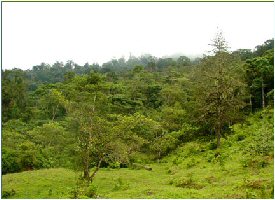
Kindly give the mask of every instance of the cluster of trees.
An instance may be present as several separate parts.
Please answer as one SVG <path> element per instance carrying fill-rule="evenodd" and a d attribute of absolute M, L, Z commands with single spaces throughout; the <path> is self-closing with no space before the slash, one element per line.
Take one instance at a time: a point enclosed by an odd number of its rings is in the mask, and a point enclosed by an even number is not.
<path fill-rule="evenodd" d="M 266 106 L 273 104 L 273 93 L 274 47 L 273 40 L 269 40 L 262 45 L 257 46 L 254 51 L 241 49 L 233 52 L 229 52 L 222 34 L 218 34 L 213 43 L 213 54 L 193 61 L 183 55 L 177 59 L 167 58 L 157 58 L 147 55 L 137 58 L 132 56 L 126 61 L 122 58 L 105 63 L 101 67 L 97 64 L 80 66 L 69 60 L 64 66 L 60 61 L 51 66 L 43 63 L 25 71 L 19 69 L 7 70 L 2 71 L 2 173 L 6 173 L 50 167 L 65 167 L 81 169 L 85 179 L 91 182 L 101 166 L 117 166 L 116 164 L 128 166 L 132 163 L 160 159 L 183 143 L 200 137 L 217 138 L 217 147 L 220 147 L 220 139 L 226 132 L 231 125 L 242 120 L 249 113 Z M 90 174 L 92 166 L 95 170 Z"/>
<path fill-rule="evenodd" d="M 62 62 L 58 62 L 58 61 L 51 66 L 51 65 L 44 63 L 32 67 L 32 70 L 25 70 L 26 75 L 31 81 L 32 84 L 30 86 L 32 90 L 35 90 L 39 84 L 44 83 L 53 83 L 62 82 L 67 79 L 68 79 L 74 75 L 82 75 L 89 74 L 91 71 L 103 73 L 121 73 L 124 71 L 131 70 L 138 66 L 143 66 L 146 70 L 153 71 L 158 71 L 168 66 L 176 66 L 180 67 L 184 66 L 188 66 L 197 62 L 198 62 L 198 59 L 191 60 L 185 56 L 180 56 L 177 58 L 158 58 L 148 54 L 146 54 L 139 57 L 131 56 L 126 61 L 124 57 L 117 59 L 112 59 L 112 60 L 102 64 L 102 66 L 96 63 L 91 64 L 87 63 L 81 66 L 71 60 L 67 61 L 65 64 Z"/>

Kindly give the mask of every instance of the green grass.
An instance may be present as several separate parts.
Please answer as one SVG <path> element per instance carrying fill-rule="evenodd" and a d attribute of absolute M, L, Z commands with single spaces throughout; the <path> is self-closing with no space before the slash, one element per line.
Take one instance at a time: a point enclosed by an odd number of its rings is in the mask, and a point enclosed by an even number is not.
<path fill-rule="evenodd" d="M 228 198 L 274 198 L 274 168 L 273 149 L 270 150 L 270 144 L 274 143 L 259 143 L 258 139 L 264 137 L 273 133 L 273 118 L 260 118 L 258 121 L 257 116 L 251 118 L 248 124 L 241 127 L 238 124 L 234 135 L 222 140 L 222 148 L 218 150 L 211 150 L 209 142 L 194 141 L 183 145 L 166 157 L 159 163 L 153 163 L 149 165 L 153 171 L 142 169 L 132 169 L 126 168 L 116 169 L 104 168 L 100 169 L 93 183 L 97 190 L 98 197 L 103 198 L 141 198 L 146 199 L 155 198 Z M 29 171 L 19 173 L 9 174 L 2 176 L 2 192 L 7 193 L 13 190 L 15 194 L 9 198 L 73 198 L 72 192 L 76 189 L 78 180 L 80 174 L 67 169 L 43 169 L 45 170 Z M 250 149 L 257 152 L 258 145 L 270 153 L 264 154 L 256 154 L 250 155 Z M 239 140 L 238 134 L 246 135 L 245 137 Z"/>
<path fill-rule="evenodd" d="M 11 198 L 69 198 L 69 193 L 75 186 L 76 181 L 77 177 L 73 171 L 66 169 L 58 168 L 60 169 L 46 169 L 30 171 L 27 171 L 20 173 L 9 174 L 2 176 L 2 191 L 8 191 L 15 190 L 15 195 Z"/>
<path fill-rule="evenodd" d="M 102 198 L 196 198 L 272 198 L 273 186 L 273 166 L 272 162 L 268 167 L 260 169 L 248 169 L 244 168 L 239 164 L 226 164 L 222 167 L 218 164 L 213 164 L 198 156 L 196 159 L 199 163 L 191 167 L 186 166 L 187 160 L 180 164 L 173 164 L 163 163 L 150 165 L 153 169 L 152 171 L 127 169 L 101 169 L 95 179 L 94 184 L 97 188 L 98 195 Z M 11 198 L 68 198 L 72 197 L 71 191 L 75 188 L 78 175 L 74 172 L 66 169 L 50 169 L 44 170 L 33 171 L 4 175 L 2 180 L 3 182 L 2 191 L 15 190 L 15 195 Z"/>

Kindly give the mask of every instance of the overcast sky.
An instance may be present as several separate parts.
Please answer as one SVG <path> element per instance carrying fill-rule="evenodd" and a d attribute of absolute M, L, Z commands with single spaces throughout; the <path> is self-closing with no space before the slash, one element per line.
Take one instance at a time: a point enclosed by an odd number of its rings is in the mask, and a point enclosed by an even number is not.
<path fill-rule="evenodd" d="M 87 62 L 91 63 L 96 62 L 100 63 L 123 56 L 127 59 L 130 53 L 136 56 L 146 53 L 159 57 L 179 53 L 189 56 L 205 54 L 209 49 L 209 44 L 215 35 L 218 27 L 222 29 L 231 49 L 246 48 L 253 49 L 256 45 L 261 44 L 265 41 L 274 37 L 274 2 L 266 3 L 209 3 L 189 3 L 185 2 L 173 3 L 97 3 L 93 2 L 79 3 L 16 3 L 2 2 L 2 23 L 2 59 L 3 69 L 19 68 L 28 69 L 43 62 L 52 64 L 56 61 L 63 61 L 72 60 L 81 65 Z"/>

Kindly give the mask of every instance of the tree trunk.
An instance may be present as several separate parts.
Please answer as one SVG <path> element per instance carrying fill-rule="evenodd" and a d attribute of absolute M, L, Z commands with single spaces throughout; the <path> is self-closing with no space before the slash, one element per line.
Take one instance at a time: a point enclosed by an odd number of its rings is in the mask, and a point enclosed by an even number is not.
<path fill-rule="evenodd" d="M 217 144 L 217 148 L 220 148 L 220 144 L 221 134 L 221 129 L 219 125 L 216 130 Z"/>
<path fill-rule="evenodd" d="M 160 161 L 161 155 L 161 151 L 159 151 L 158 154 L 158 164 Z"/>
<path fill-rule="evenodd" d="M 265 101 L 264 88 L 264 82 L 262 78 L 262 108 L 265 108 Z"/>
<path fill-rule="evenodd" d="M 253 112 L 252 97 L 251 93 L 250 95 L 250 101 L 251 113 Z"/>
<path fill-rule="evenodd" d="M 84 161 L 83 159 L 84 169 L 84 180 L 85 178 L 88 182 L 90 178 L 90 174 L 89 159 L 89 154 L 88 156 L 89 152 L 87 150 L 85 153 Z"/>
<path fill-rule="evenodd" d="M 59 106 L 57 104 L 56 108 L 53 108 L 52 115 L 52 121 L 54 121 L 57 111 L 57 110 Z"/>
<path fill-rule="evenodd" d="M 90 178 L 90 182 L 92 183 L 94 178 L 98 171 L 100 167 L 101 163 L 103 159 L 104 158 L 101 158 L 98 163 L 96 167 L 94 172 L 93 173 Z"/>

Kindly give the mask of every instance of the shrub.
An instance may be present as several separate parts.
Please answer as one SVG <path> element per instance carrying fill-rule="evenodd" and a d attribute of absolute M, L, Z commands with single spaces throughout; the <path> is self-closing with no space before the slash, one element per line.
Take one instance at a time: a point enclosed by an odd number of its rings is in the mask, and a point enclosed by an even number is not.
<path fill-rule="evenodd" d="M 180 168 L 176 166 L 171 166 L 173 167 L 167 167 L 167 172 L 168 174 L 173 175 L 181 171 L 181 168 Z"/>
<path fill-rule="evenodd" d="M 274 148 L 274 141 L 273 114 L 273 110 L 269 109 L 266 109 L 261 112 L 256 113 L 247 119 L 246 123 L 242 125 L 238 124 L 233 125 L 232 128 L 236 134 L 234 138 L 236 138 L 236 141 L 241 141 L 245 139 L 245 142 L 242 143 L 242 148 L 243 154 L 249 154 L 252 156 L 256 156 L 258 155 L 263 156 L 273 154 Z"/>
<path fill-rule="evenodd" d="M 236 136 L 236 141 L 241 141 L 245 139 L 247 137 L 243 134 L 239 134 L 237 135 Z"/>
<path fill-rule="evenodd" d="M 115 163 L 111 163 L 110 162 L 109 167 L 113 169 L 117 169 L 120 168 L 120 163 L 118 162 L 113 162 Z"/>
<path fill-rule="evenodd" d="M 201 189 L 205 186 L 204 185 L 200 183 L 196 183 L 193 179 L 192 176 L 188 176 L 190 177 L 183 177 L 179 179 L 170 181 L 170 184 L 172 184 L 176 186 L 177 187 L 186 188 Z"/>
<path fill-rule="evenodd" d="M 9 191 L 2 191 L 2 196 L 0 196 L 4 199 L 10 198 L 16 194 L 15 190 L 13 189 Z"/>
<path fill-rule="evenodd" d="M 241 160 L 241 163 L 244 168 L 248 167 L 255 168 L 264 168 L 269 165 L 269 163 L 267 157 L 262 157 L 256 156 L 258 157 L 251 157 L 245 158 Z"/>
<path fill-rule="evenodd" d="M 191 142 L 185 145 L 185 150 L 187 153 L 188 158 L 189 156 L 196 155 L 201 152 L 202 147 L 199 143 L 195 142 Z"/>
<path fill-rule="evenodd" d="M 217 178 L 211 175 L 212 176 L 209 176 L 205 178 L 206 182 L 209 182 L 207 183 L 211 184 L 217 181 Z"/>
<path fill-rule="evenodd" d="M 192 159 L 188 161 L 186 165 L 187 170 L 188 169 L 193 167 L 196 166 L 197 163 L 198 165 L 199 161 L 197 161 L 193 158 L 190 158 Z"/>
<path fill-rule="evenodd" d="M 113 189 L 113 191 L 124 190 L 128 188 L 130 186 L 128 184 L 123 181 L 121 177 L 119 177 L 116 181 L 115 185 Z"/>
<path fill-rule="evenodd" d="M 131 169 L 136 169 L 137 170 L 144 169 L 144 166 L 142 164 L 136 163 L 132 163 L 130 166 Z"/>
<path fill-rule="evenodd" d="M 131 154 L 130 157 L 130 162 L 133 163 L 150 163 L 152 159 L 151 157 L 150 159 L 150 156 L 143 153 L 137 152 L 135 152 Z"/>
<path fill-rule="evenodd" d="M 3 148 L 2 151 L 2 174 L 18 172 L 21 170 L 21 166 L 19 161 L 17 153 L 15 151 L 5 148 Z"/>
<path fill-rule="evenodd" d="M 97 187 L 95 185 L 91 184 L 87 184 L 87 182 L 81 179 L 79 179 L 76 184 L 76 186 L 72 189 L 70 193 L 71 193 L 71 198 L 75 199 L 90 198 L 97 198 Z"/>
<path fill-rule="evenodd" d="M 95 185 L 91 185 L 87 188 L 86 195 L 87 197 L 92 198 L 96 198 L 97 196 L 97 187 Z"/>
<path fill-rule="evenodd" d="M 243 183 L 243 187 L 245 187 L 255 189 L 262 189 L 264 186 L 264 184 L 266 180 L 259 179 L 257 180 L 252 180 L 244 179 Z"/>
<path fill-rule="evenodd" d="M 177 138 L 176 138 L 171 134 L 167 134 L 162 137 L 156 138 L 150 146 L 150 150 L 154 153 L 156 158 L 160 159 L 161 157 L 166 155 L 171 151 L 175 149 L 178 143 L 179 142 Z"/>
<path fill-rule="evenodd" d="M 176 165 L 181 164 L 184 160 L 184 158 L 179 157 L 175 157 L 172 161 L 174 165 Z"/>
<path fill-rule="evenodd" d="M 38 166 L 37 154 L 37 150 L 35 144 L 29 141 L 26 141 L 19 145 L 20 151 L 20 161 L 23 169 L 26 170 L 31 170 Z"/>
<path fill-rule="evenodd" d="M 209 150 L 213 150 L 217 149 L 217 144 L 214 142 L 212 142 L 208 144 L 208 148 Z"/>

